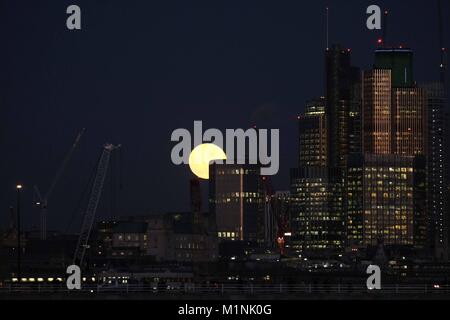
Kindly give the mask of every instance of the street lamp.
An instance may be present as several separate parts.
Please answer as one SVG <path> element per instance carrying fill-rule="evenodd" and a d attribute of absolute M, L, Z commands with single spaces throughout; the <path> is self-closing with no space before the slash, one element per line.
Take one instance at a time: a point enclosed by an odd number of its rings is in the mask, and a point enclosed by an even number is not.
<path fill-rule="evenodd" d="M 17 194 L 17 249 L 18 247 L 17 256 L 17 277 L 19 284 L 21 280 L 21 229 L 20 208 L 20 194 L 23 187 L 20 183 L 16 186 Z"/>

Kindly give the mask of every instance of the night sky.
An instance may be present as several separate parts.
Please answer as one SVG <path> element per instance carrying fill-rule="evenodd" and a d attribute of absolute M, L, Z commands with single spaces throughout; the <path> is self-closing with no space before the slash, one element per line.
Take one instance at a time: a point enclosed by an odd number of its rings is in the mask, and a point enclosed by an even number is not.
<path fill-rule="evenodd" d="M 187 166 L 175 166 L 170 162 L 171 132 L 178 127 L 193 130 L 193 120 L 203 120 L 204 128 L 247 128 L 254 124 L 265 128 L 280 128 L 280 172 L 273 180 L 276 189 L 285 190 L 289 189 L 289 168 L 296 166 L 297 140 L 296 115 L 300 113 L 306 100 L 323 94 L 323 53 L 325 46 L 325 6 L 330 6 L 330 43 L 341 43 L 352 50 L 353 64 L 365 68 L 370 68 L 376 41 L 380 33 L 366 29 L 367 5 L 377 4 L 390 10 L 388 40 L 391 44 L 408 46 L 415 50 L 415 77 L 418 82 L 438 79 L 437 1 L 340 1 L 194 1 L 76 0 L 66 1 L 0 0 L 0 227 L 8 221 L 8 207 L 15 203 L 15 186 L 18 181 L 24 184 L 23 204 L 24 226 L 38 226 L 38 211 L 32 208 L 32 188 L 36 183 L 44 192 L 76 135 L 85 126 L 87 130 L 63 177 L 49 201 L 49 229 L 65 228 L 94 167 L 102 144 L 106 142 L 121 143 L 123 188 L 117 192 L 117 215 L 149 214 L 189 209 L 189 180 L 192 176 Z M 66 27 L 66 7 L 75 3 L 82 8 L 82 31 L 69 31 Z M 109 177 L 97 216 L 107 218 L 110 214 L 112 189 Z M 445 31 L 448 27 L 450 5 L 444 0 Z M 450 32 L 445 33 L 446 44 L 450 39 Z M 202 185 L 205 195 L 208 186 L 205 181 Z"/>

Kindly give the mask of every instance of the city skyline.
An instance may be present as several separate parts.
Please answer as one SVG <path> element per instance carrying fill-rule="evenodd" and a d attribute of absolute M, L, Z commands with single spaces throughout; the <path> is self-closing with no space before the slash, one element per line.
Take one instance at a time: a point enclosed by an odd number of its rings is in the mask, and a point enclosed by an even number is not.
<path fill-rule="evenodd" d="M 177 194 L 182 195 L 174 201 L 165 201 L 168 203 L 178 203 L 175 208 L 168 208 L 152 201 L 146 204 L 139 201 L 142 197 L 136 200 L 133 195 L 144 194 L 142 192 L 143 186 L 147 186 L 149 190 L 152 190 L 151 181 L 145 183 L 133 184 L 128 177 L 131 176 L 136 176 L 136 169 L 132 169 L 127 160 L 130 154 L 125 153 L 124 158 L 125 176 L 124 180 L 127 181 L 124 183 L 126 191 L 121 191 L 126 194 L 122 199 L 122 203 L 119 209 L 120 214 L 130 214 L 139 213 L 158 212 L 182 210 L 188 207 L 189 196 L 187 191 L 189 178 L 189 172 L 186 167 L 179 170 L 171 167 L 167 171 L 171 173 L 167 178 L 163 180 L 163 184 L 169 184 L 169 181 L 173 180 L 175 172 L 183 178 L 177 180 L 182 182 L 176 184 L 175 188 L 181 190 Z M 68 217 L 69 213 L 64 213 L 64 217 L 59 215 L 55 212 L 61 212 L 63 207 L 59 199 L 63 194 L 68 193 L 73 195 L 69 201 L 63 201 L 64 203 L 71 202 L 75 205 L 79 194 L 81 194 L 82 188 L 87 179 L 90 169 L 93 165 L 98 152 L 102 143 L 106 142 L 109 139 L 105 136 L 105 141 L 100 141 L 97 136 L 95 138 L 100 144 L 97 146 L 90 142 L 89 131 L 93 129 L 88 128 L 85 138 L 88 142 L 84 142 L 85 146 L 82 144 L 80 148 L 89 148 L 89 152 L 85 153 L 86 149 L 82 149 L 76 157 L 71 165 L 70 170 L 67 174 L 67 183 L 62 184 L 67 191 L 59 191 L 54 202 L 56 204 L 49 208 L 50 220 L 50 228 L 58 228 L 63 229 Z M 277 121 L 282 123 L 285 131 L 281 133 L 282 146 L 281 153 L 282 164 L 280 174 L 274 179 L 277 189 L 288 189 L 289 183 L 289 171 L 291 167 L 295 167 L 296 156 L 290 152 L 286 153 L 286 149 L 292 149 L 285 146 L 294 144 L 296 123 L 295 117 L 301 110 L 306 101 L 314 97 L 323 94 L 322 90 L 315 89 L 316 94 L 310 95 L 302 90 L 299 91 L 298 98 L 292 99 L 293 93 L 289 93 L 291 102 L 288 104 L 292 104 L 292 100 L 300 100 L 300 96 L 305 97 L 302 102 L 296 103 L 295 107 L 289 106 L 288 116 L 278 116 L 274 117 Z M 58 163 L 63 156 L 65 151 L 70 144 L 72 138 L 78 129 L 72 128 L 76 130 L 72 133 L 68 130 L 64 130 L 67 140 L 58 142 L 59 147 L 52 152 L 54 166 L 49 166 L 37 163 L 41 168 L 46 169 L 37 175 L 33 173 L 29 176 L 41 176 L 37 178 L 26 179 L 17 177 L 17 169 L 15 172 L 14 179 L 8 174 L 8 181 L 13 182 L 12 180 L 19 180 L 26 186 L 27 198 L 31 200 L 31 189 L 33 184 L 44 185 L 48 184 L 53 171 L 55 170 L 51 167 L 56 167 Z M 268 115 L 280 113 L 274 110 L 273 106 L 266 107 L 264 102 L 262 108 L 256 108 L 256 112 L 253 112 L 253 116 L 250 115 L 250 120 L 244 121 L 248 127 L 254 118 L 256 122 L 262 122 L 267 121 Z M 25 205 L 25 213 L 28 219 L 24 219 L 28 225 L 37 226 L 40 222 L 34 218 L 38 215 L 36 210 L 31 209 L 31 201 Z M 4 212 L 7 212 L 9 205 L 14 204 L 14 187 L 17 182 L 14 182 L 8 192 L 4 192 L 3 201 Z M 398 29 L 402 28 L 395 23 L 396 14 L 401 10 L 392 12 L 389 34 L 392 39 L 398 37 Z M 365 45 L 373 50 L 376 46 L 375 40 L 380 35 L 375 32 L 372 33 L 365 31 Z M 317 29 L 324 28 L 323 23 L 323 7 L 315 9 L 317 21 Z M 353 64 L 360 66 L 360 61 L 364 55 L 352 48 L 352 57 L 359 61 Z M 319 50 L 323 53 L 324 40 L 324 36 L 317 36 L 316 43 Z M 105 216 L 106 211 L 110 211 L 105 203 L 111 203 L 109 194 L 105 194 L 105 198 L 102 213 Z M 331 6 L 331 17 L 335 19 L 342 15 L 341 8 L 336 8 L 335 14 L 333 11 L 333 6 Z M 429 70 L 434 66 L 433 59 L 427 59 L 427 63 Z M 11 138 L 7 133 L 12 132 L 9 128 L 3 138 L 4 143 L 8 141 L 6 138 Z M 0 220 L 2 225 L 6 225 L 7 221 L 5 213 Z M 428 76 L 422 78 L 434 76 L 437 71 L 428 71 Z M 283 101 L 283 97 L 278 92 L 276 100 Z M 417 74 L 424 74 L 423 67 L 419 67 Z M 322 76 L 317 76 L 317 83 L 323 83 Z M 331 36 L 332 42 L 339 42 L 336 36 Z M 322 63 L 318 63 L 314 68 L 320 70 Z M 429 49 L 431 57 L 434 55 L 435 50 Z M 364 58 L 366 66 L 371 57 Z M 75 172 L 80 173 L 78 178 L 74 178 Z M 286 118 L 292 127 L 286 126 Z M 135 164 L 137 160 L 128 160 Z M 395 5 L 387 5 L 386 7 L 395 7 Z M 424 63 L 416 63 L 416 69 L 418 64 L 420 66 Z M 77 187 L 71 185 L 73 180 Z M 352 47 L 351 42 L 345 45 Z M 285 104 L 277 102 L 278 106 Z M 4 186 L 5 191 L 8 190 L 7 186 Z M 125 150 L 128 146 L 124 143 Z M 73 168 L 79 166 L 79 170 Z M 142 187 L 134 188 L 135 185 Z M 399 14 L 397 19 L 401 19 Z M 130 175 L 130 171 L 135 173 Z M 369 52 L 370 56 L 374 53 Z M 28 184 L 26 180 L 31 181 Z M 60 223 L 56 223 L 59 219 Z"/>
<path fill-rule="evenodd" d="M 65 8 L 66 3 L 53 5 L 45 0 L 42 5 L 31 4 L 24 11 L 24 4 L 0 1 L 0 35 L 7 39 L 6 49 L 0 52 L 0 64 L 6 71 L 0 74 L 0 145 L 4 151 L 0 160 L 0 225 L 0 299 L 23 298 L 176 299 L 210 298 L 227 299 L 298 299 L 355 299 L 450 298 L 450 125 L 447 17 L 450 3 L 436 0 L 434 8 L 419 0 L 401 4 L 382 1 L 376 5 L 354 0 L 339 5 L 328 1 L 288 5 L 260 2 L 256 5 L 214 4 L 124 4 L 118 0 L 103 4 L 82 0 Z M 68 16 L 62 30 L 54 27 L 56 14 L 61 7 Z M 20 13 L 29 19 L 21 25 L 9 17 Z"/>

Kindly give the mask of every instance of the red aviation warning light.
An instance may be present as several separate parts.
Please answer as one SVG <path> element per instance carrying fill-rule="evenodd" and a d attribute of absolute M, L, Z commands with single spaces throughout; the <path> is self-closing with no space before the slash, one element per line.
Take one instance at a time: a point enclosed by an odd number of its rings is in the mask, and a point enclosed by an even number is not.
<path fill-rule="evenodd" d="M 280 251 L 280 255 L 282 256 L 284 255 L 285 241 L 284 237 L 283 236 L 279 236 L 278 238 L 277 236 L 277 243 Z"/>

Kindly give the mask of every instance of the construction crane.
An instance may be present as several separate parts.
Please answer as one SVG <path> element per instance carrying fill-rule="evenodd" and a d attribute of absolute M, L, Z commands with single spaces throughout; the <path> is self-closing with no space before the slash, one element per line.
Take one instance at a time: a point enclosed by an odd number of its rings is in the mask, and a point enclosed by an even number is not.
<path fill-rule="evenodd" d="M 84 127 L 78 134 L 75 139 L 69 151 L 66 155 L 62 163 L 58 169 L 53 179 L 47 192 L 42 196 L 39 189 L 35 184 L 34 189 L 34 205 L 40 209 L 40 236 L 41 240 L 45 240 L 47 235 L 47 213 L 48 201 L 54 189 L 65 170 L 81 138 L 85 131 Z"/>
<path fill-rule="evenodd" d="M 95 218 L 96 212 L 102 192 L 109 165 L 111 154 L 114 150 L 119 149 L 122 145 L 114 145 L 108 143 L 103 146 L 102 152 L 97 166 L 96 173 L 93 183 L 90 195 L 84 215 L 82 225 L 74 255 L 73 264 L 82 267 L 86 251 L 89 246 L 88 244 L 90 235 Z"/>

